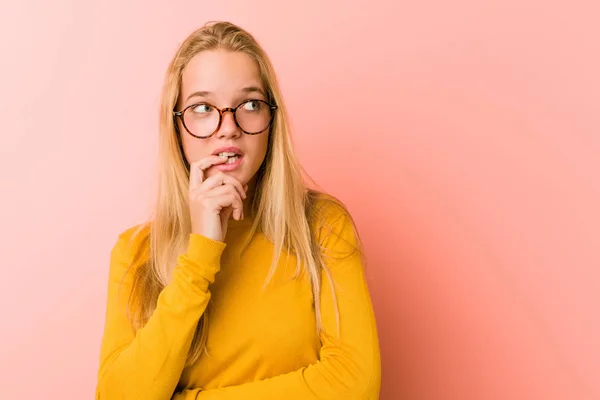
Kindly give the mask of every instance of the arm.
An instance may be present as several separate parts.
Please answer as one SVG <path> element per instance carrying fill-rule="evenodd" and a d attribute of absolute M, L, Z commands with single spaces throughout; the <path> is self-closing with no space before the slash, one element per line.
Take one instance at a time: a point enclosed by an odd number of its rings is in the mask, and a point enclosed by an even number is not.
<path fill-rule="evenodd" d="M 322 345 L 318 362 L 296 371 L 271 378 L 239 385 L 202 391 L 198 389 L 188 390 L 175 394 L 173 400 L 206 400 L 210 399 L 227 400 L 257 399 L 266 400 L 302 400 L 317 399 L 370 400 L 378 398 L 381 378 L 379 346 L 374 315 L 368 290 L 364 275 L 361 252 L 352 250 L 357 244 L 349 215 L 343 215 L 332 223 L 332 233 L 326 237 L 323 244 L 330 257 L 324 258 L 335 284 L 340 321 L 340 329 L 338 334 L 335 309 L 329 278 L 323 273 L 322 283 L 321 306 L 324 331 L 321 337 Z"/>
<path fill-rule="evenodd" d="M 180 378 L 198 321 L 204 312 L 210 297 L 208 289 L 220 267 L 220 257 L 226 243 L 214 241 L 197 234 L 191 234 L 186 253 L 179 256 L 171 281 L 162 291 L 158 298 L 156 308 L 146 325 L 134 333 L 130 326 L 125 309 L 133 278 L 130 266 L 132 257 L 130 246 L 122 233 L 113 249 L 111 255 L 105 327 L 101 348 L 100 364 L 96 394 L 96 400 L 130 399 L 159 400 L 170 399 Z"/>

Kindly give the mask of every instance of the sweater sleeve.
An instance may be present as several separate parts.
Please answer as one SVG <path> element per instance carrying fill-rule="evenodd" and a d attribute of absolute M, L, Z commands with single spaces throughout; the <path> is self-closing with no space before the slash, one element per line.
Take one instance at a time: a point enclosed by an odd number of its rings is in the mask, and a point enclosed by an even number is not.
<path fill-rule="evenodd" d="M 321 306 L 324 331 L 321 337 L 322 346 L 320 350 L 319 361 L 295 371 L 267 379 L 239 385 L 206 390 L 193 389 L 174 394 L 173 400 L 243 400 L 257 399 L 266 400 L 278 399 L 295 400 L 326 399 L 331 400 L 369 400 L 378 399 L 381 379 L 380 354 L 375 320 L 370 297 L 363 270 L 361 251 L 355 250 L 357 242 L 349 215 L 345 215 L 333 221 L 331 233 L 324 241 L 326 252 L 325 262 L 331 274 L 332 281 L 323 273 L 322 283 Z M 339 312 L 339 336 L 337 328 L 336 314 L 331 287 L 331 281 L 335 282 L 335 290 Z"/>
<path fill-rule="evenodd" d="M 215 274 L 220 270 L 220 258 L 226 244 L 195 234 L 190 234 L 187 251 L 178 257 L 170 283 L 165 286 L 158 297 L 155 310 L 144 327 L 134 333 L 127 318 L 126 307 L 133 281 L 131 248 L 124 232 L 119 238 L 111 253 L 105 324 L 100 354 L 100 364 L 95 399 L 100 400 L 130 399 L 157 400 L 170 399 L 180 378 L 199 319 L 204 312 L 210 299 L 209 284 L 214 282 Z"/>

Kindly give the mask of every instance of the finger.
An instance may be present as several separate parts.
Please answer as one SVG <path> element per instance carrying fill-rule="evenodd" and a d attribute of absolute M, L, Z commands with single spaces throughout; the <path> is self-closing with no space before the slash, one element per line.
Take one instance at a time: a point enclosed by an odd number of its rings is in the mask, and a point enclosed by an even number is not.
<path fill-rule="evenodd" d="M 226 174 L 220 172 L 208 178 L 202 183 L 201 187 L 202 191 L 208 191 L 220 186 L 225 185 L 232 185 L 238 192 L 243 199 L 247 198 L 246 192 L 238 180 Z"/>
<path fill-rule="evenodd" d="M 203 174 L 202 170 L 199 168 L 197 164 L 193 163 L 194 164 L 190 164 L 190 171 L 189 186 L 190 190 L 199 187 L 202 182 Z"/>
<path fill-rule="evenodd" d="M 221 222 L 222 225 L 225 224 L 225 229 L 227 228 L 227 224 L 226 223 L 229 219 L 232 214 L 233 210 L 231 207 L 227 207 L 223 210 L 222 210 L 220 214 Z"/>
<path fill-rule="evenodd" d="M 243 212 L 243 203 L 241 199 L 237 193 L 233 195 L 233 201 L 230 207 L 233 209 L 232 213 L 235 220 L 241 220 L 241 216 Z"/>
<path fill-rule="evenodd" d="M 219 211 L 221 214 L 225 208 L 231 207 L 233 209 L 233 213 L 234 219 L 241 220 L 241 215 L 243 211 L 243 204 L 237 193 L 228 193 L 226 194 L 207 198 L 207 200 L 213 204 L 213 208 Z"/>
<path fill-rule="evenodd" d="M 205 170 L 209 168 L 214 165 L 218 165 L 227 161 L 227 158 L 223 157 L 215 156 L 209 156 L 201 159 L 191 164 L 190 165 L 190 188 L 197 188 L 201 185 L 204 180 L 205 176 Z"/>
<path fill-rule="evenodd" d="M 210 199 L 213 198 L 223 197 L 226 199 L 230 199 L 232 195 L 234 199 L 232 204 L 224 203 L 232 207 L 235 214 L 236 219 L 241 219 L 243 212 L 243 202 L 238 192 L 230 185 L 224 185 L 213 189 L 205 194 L 206 198 Z"/>
<path fill-rule="evenodd" d="M 231 206 L 233 202 L 243 203 L 238 193 L 233 189 L 229 186 L 225 186 L 218 188 L 216 188 L 204 194 L 204 198 L 209 199 L 214 199 L 221 208 Z M 221 202 L 220 198 L 224 198 L 224 202 Z"/>
<path fill-rule="evenodd" d="M 238 191 L 233 185 L 229 184 L 223 184 L 225 185 L 218 186 L 206 192 L 205 192 L 204 196 L 209 197 L 215 197 L 224 195 L 229 194 L 235 195 L 237 197 L 242 201 L 242 199 Z"/>

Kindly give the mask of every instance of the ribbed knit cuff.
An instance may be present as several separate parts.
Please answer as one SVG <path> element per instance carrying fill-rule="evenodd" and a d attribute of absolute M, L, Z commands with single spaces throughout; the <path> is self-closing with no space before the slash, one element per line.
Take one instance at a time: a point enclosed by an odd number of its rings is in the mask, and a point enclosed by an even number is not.
<path fill-rule="evenodd" d="M 192 260 L 209 265 L 220 265 L 220 257 L 226 246 L 226 243 L 220 241 L 216 241 L 199 234 L 192 233 L 189 237 L 188 247 L 186 253 Z"/>
<path fill-rule="evenodd" d="M 206 272 L 212 272 L 216 273 L 220 268 L 220 262 L 221 256 L 226 246 L 226 243 L 220 241 L 216 241 L 199 234 L 192 233 L 189 237 L 188 247 L 184 257 L 192 263 L 202 267 Z M 214 280 L 214 274 L 209 274 L 205 277 L 211 284 Z"/>
<path fill-rule="evenodd" d="M 209 284 L 214 282 L 215 276 L 220 269 L 220 261 L 221 255 L 226 246 L 224 242 L 215 241 L 199 234 L 190 234 L 188 247 L 186 253 L 182 254 L 178 257 L 178 266 L 174 272 L 174 280 L 176 275 L 198 287 L 202 291 L 207 291 Z"/>

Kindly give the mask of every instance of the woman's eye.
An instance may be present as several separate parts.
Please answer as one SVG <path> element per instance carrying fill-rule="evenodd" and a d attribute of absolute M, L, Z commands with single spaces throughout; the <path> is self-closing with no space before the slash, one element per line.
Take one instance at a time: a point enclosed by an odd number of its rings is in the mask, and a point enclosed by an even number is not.
<path fill-rule="evenodd" d="M 245 103 L 243 107 L 245 111 L 255 111 L 259 109 L 261 104 L 260 103 L 259 101 L 249 101 Z"/>
<path fill-rule="evenodd" d="M 208 105 L 204 104 L 199 104 L 193 108 L 193 112 L 196 113 L 207 113 L 212 111 L 212 107 Z"/>

